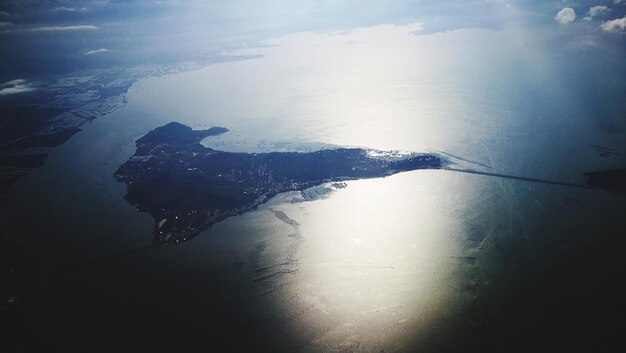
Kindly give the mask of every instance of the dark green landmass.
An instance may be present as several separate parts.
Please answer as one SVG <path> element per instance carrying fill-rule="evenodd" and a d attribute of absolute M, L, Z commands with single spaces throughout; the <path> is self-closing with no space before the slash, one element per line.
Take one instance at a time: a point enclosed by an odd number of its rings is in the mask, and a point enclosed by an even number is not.
<path fill-rule="evenodd" d="M 9 106 L 6 102 L 6 96 L 5 99 L 0 99 L 0 152 L 0 200 L 16 181 L 30 170 L 41 166 L 48 153 L 49 149 L 66 141 L 76 131 L 52 131 L 46 135 L 38 135 L 37 132 L 43 129 L 51 118 L 61 113 L 62 109 L 39 107 L 22 97 L 21 100 L 26 102 L 17 101 L 19 104 Z M 40 95 L 31 95 L 33 100 L 40 98 Z"/>
<path fill-rule="evenodd" d="M 41 87 L 32 91 L 13 95 L 0 96 L 0 200 L 4 197 L 14 183 L 33 169 L 41 166 L 52 148 L 64 143 L 81 130 L 82 125 L 119 107 L 125 102 L 124 94 L 132 82 L 132 77 L 124 77 L 117 73 L 107 77 L 101 74 L 87 77 L 57 78 L 63 82 L 40 82 Z M 68 87 L 68 80 L 72 83 Z"/>
<path fill-rule="evenodd" d="M 155 241 L 157 245 L 175 243 L 191 239 L 204 229 L 226 218 L 255 208 L 277 194 L 288 191 L 301 190 L 327 182 L 367 178 L 381 177 L 404 171 L 441 167 L 441 160 L 436 156 L 424 154 L 401 155 L 359 148 L 342 148 L 305 153 L 289 152 L 255 153 L 230 153 L 207 148 L 198 143 L 205 137 L 225 133 L 228 129 L 217 127 L 197 131 L 178 123 L 171 123 L 155 129 L 138 140 L 136 153 L 114 173 L 116 178 L 128 185 L 126 199 L 140 210 L 150 213 L 155 219 Z"/>
<path fill-rule="evenodd" d="M 584 173 L 587 177 L 587 184 L 596 187 L 621 191 L 626 191 L 626 169 L 613 169 L 615 170 L 610 170 Z"/>

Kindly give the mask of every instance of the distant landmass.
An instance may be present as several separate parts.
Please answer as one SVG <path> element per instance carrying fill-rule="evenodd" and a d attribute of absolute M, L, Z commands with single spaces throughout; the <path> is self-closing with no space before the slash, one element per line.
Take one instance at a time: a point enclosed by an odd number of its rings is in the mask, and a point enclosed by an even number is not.
<path fill-rule="evenodd" d="M 282 192 L 302 190 L 325 183 L 366 178 L 382 177 L 404 171 L 441 168 L 442 162 L 437 156 L 417 153 L 404 154 L 360 148 L 341 148 L 307 152 L 236 153 L 220 151 L 205 147 L 199 143 L 202 139 L 228 132 L 227 128 L 215 127 L 205 130 L 194 130 L 179 123 L 173 122 L 151 131 L 136 141 L 137 149 L 135 154 L 115 172 L 115 177 L 129 186 L 125 199 L 142 211 L 151 213 L 155 220 L 155 245 L 161 245 L 181 242 L 191 239 L 210 226 L 229 217 L 254 209 L 274 196 Z"/>
<path fill-rule="evenodd" d="M 210 63 L 254 59 L 259 55 L 207 55 L 192 63 L 164 65 L 144 65 L 80 71 L 66 75 L 45 77 L 32 82 L 21 79 L 15 81 L 32 86 L 30 91 L 14 95 L 0 95 L 0 201 L 4 198 L 9 189 L 22 177 L 32 170 L 41 166 L 49 153 L 55 147 L 64 143 L 81 130 L 84 125 L 127 104 L 126 91 L 139 79 L 177 73 L 200 68 Z"/>
<path fill-rule="evenodd" d="M 596 187 L 613 190 L 620 191 L 626 191 L 626 169 L 612 169 L 614 170 L 599 171 L 584 173 L 587 177 L 587 184 Z"/>
<path fill-rule="evenodd" d="M 12 185 L 33 169 L 41 166 L 52 148 L 64 143 L 80 130 L 84 125 L 123 106 L 126 102 L 125 95 L 128 89 L 137 78 L 128 71 L 119 72 L 112 70 L 95 70 L 71 77 L 49 78 L 50 82 L 38 82 L 31 91 L 15 95 L 0 96 L 0 200 L 4 197 Z"/>

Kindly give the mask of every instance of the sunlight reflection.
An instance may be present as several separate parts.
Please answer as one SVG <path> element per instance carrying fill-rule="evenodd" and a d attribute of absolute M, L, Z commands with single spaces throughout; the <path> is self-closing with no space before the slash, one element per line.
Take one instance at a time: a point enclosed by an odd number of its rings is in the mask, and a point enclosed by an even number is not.
<path fill-rule="evenodd" d="M 433 312 L 438 312 L 439 319 L 449 313 L 448 305 L 459 298 L 452 289 L 458 287 L 454 273 L 465 250 L 462 243 L 462 228 L 455 213 L 459 206 L 457 198 L 442 192 L 447 183 L 442 183 L 441 173 L 436 171 L 419 171 L 380 179 L 349 182 L 347 188 L 334 193 L 330 199 L 308 202 L 299 205 L 287 204 L 280 206 L 281 210 L 299 221 L 301 234 L 306 238 L 297 253 L 298 271 L 294 273 L 289 285 L 289 300 L 280 304 L 286 312 L 294 313 L 298 329 L 311 334 L 311 343 L 319 348 L 339 347 L 350 343 L 345 340 L 389 347 L 394 344 L 402 344 L 430 328 Z"/>

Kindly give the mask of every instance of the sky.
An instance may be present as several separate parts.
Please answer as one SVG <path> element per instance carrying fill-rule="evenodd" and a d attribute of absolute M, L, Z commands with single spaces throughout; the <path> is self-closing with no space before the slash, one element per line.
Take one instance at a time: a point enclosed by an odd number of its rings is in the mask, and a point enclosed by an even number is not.
<path fill-rule="evenodd" d="M 626 0 L 583 1 L 565 0 L 476 0 L 454 1 L 422 0 L 373 0 L 369 1 L 341 0 L 304 1 L 300 0 L 169 1 L 145 0 L 132 1 L 100 0 L 67 1 L 61 0 L 8 0 L 0 3 L 0 82 L 4 82 L 1 90 L 7 94 L 27 89 L 23 82 L 11 84 L 14 80 L 33 80 L 49 74 L 65 74 L 84 69 L 103 68 L 144 64 L 163 64 L 197 60 L 225 49 L 234 49 L 273 37 L 300 31 L 339 30 L 385 24 L 402 24 L 418 22 L 422 24 L 421 35 L 467 28 L 483 28 L 495 30 L 516 30 L 527 35 L 530 31 L 537 39 L 591 47 L 623 47 L 626 39 Z"/>

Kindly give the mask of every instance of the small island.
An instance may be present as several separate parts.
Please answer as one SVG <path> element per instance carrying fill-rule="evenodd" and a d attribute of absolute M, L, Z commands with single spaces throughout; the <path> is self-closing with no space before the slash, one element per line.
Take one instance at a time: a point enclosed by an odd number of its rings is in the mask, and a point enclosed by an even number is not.
<path fill-rule="evenodd" d="M 150 131 L 136 142 L 137 152 L 114 173 L 117 180 L 127 184 L 128 190 L 125 198 L 139 210 L 150 213 L 155 219 L 155 245 L 173 244 L 191 239 L 210 226 L 229 217 L 254 209 L 277 194 L 289 191 L 300 191 L 324 183 L 358 179 L 382 177 L 405 171 L 442 168 L 440 157 L 428 154 L 388 152 L 361 148 L 341 148 L 308 152 L 235 153 L 220 151 L 204 147 L 199 143 L 202 139 L 228 132 L 227 128 L 215 127 L 205 130 L 194 130 L 179 123 L 173 122 Z"/>

